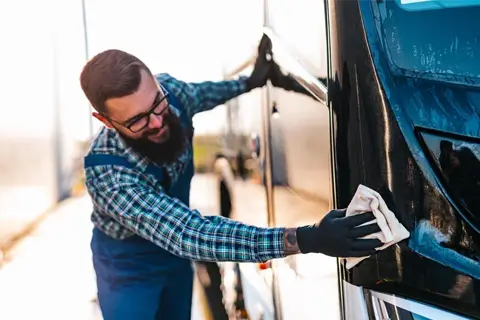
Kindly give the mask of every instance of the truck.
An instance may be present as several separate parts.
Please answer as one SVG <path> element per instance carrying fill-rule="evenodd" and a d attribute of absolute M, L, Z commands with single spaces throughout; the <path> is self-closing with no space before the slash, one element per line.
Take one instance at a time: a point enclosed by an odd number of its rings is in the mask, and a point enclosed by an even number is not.
<path fill-rule="evenodd" d="M 270 58 L 293 83 L 286 89 L 268 84 L 228 102 L 225 133 L 214 163 L 217 199 L 222 216 L 261 226 L 293 227 L 318 222 L 330 209 L 347 207 L 360 184 L 376 190 L 410 233 L 410 237 L 364 260 L 349 270 L 344 260 L 317 254 L 295 255 L 262 263 L 218 263 L 223 305 L 229 318 L 236 319 L 469 319 L 480 317 L 480 196 L 480 88 L 480 35 L 477 30 L 480 13 L 480 1 L 418 0 L 335 0 L 275 1 L 263 0 L 263 34 L 271 43 Z M 239 68 L 231 65 L 225 78 L 235 78 L 252 70 L 248 63 Z"/>

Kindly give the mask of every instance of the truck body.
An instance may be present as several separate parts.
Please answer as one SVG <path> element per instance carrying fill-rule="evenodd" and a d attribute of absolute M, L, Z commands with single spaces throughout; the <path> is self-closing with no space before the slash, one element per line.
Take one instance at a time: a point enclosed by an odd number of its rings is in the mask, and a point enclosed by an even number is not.
<path fill-rule="evenodd" d="M 480 142 L 479 93 L 480 61 L 477 57 L 480 46 L 475 17 L 480 16 L 480 2 L 468 1 L 455 5 L 448 1 L 384 1 L 370 0 L 348 1 L 264 1 L 264 33 L 272 41 L 272 59 L 295 82 L 298 89 L 286 90 L 268 85 L 228 102 L 227 132 L 214 166 L 218 184 L 218 199 L 221 215 L 261 226 L 298 226 L 318 222 L 331 208 L 346 208 L 360 183 L 378 191 L 411 236 L 347 270 L 343 261 L 317 254 L 297 255 L 260 264 L 222 263 L 223 297 L 227 312 L 251 319 L 468 319 L 480 317 L 479 211 L 478 200 Z M 233 77 L 251 72 L 246 68 L 228 76 Z"/>

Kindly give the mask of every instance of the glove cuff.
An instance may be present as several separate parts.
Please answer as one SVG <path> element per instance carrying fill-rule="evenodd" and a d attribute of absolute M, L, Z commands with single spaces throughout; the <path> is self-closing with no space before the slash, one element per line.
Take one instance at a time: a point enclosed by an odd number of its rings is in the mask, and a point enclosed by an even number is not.
<path fill-rule="evenodd" d="M 314 226 L 304 226 L 302 227 L 298 227 L 296 233 L 298 246 L 302 254 L 316 252 L 315 248 L 315 233 Z"/>

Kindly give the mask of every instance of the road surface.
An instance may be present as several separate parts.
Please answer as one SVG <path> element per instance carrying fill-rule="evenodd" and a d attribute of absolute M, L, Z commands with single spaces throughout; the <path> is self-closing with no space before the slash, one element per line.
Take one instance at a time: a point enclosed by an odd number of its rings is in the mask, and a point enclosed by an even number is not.
<path fill-rule="evenodd" d="M 37 319 L 60 320 L 101 320 L 102 318 L 95 300 L 96 293 L 95 280 L 91 260 L 91 255 L 89 244 L 92 226 L 89 219 L 89 214 L 91 210 L 91 202 L 87 195 L 65 201 L 56 209 L 28 236 L 18 241 L 12 249 L 6 253 L 0 271 L 0 320 L 24 320 Z M 194 179 L 192 189 L 199 207 L 208 208 L 202 201 L 213 198 L 208 196 L 209 190 L 205 189 L 201 179 Z M 194 298 L 192 320 L 206 320 L 197 291 Z"/>

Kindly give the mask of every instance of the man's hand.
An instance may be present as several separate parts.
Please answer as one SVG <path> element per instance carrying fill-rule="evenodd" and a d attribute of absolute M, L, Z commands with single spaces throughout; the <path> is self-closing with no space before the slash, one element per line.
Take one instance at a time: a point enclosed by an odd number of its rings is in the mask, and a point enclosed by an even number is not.
<path fill-rule="evenodd" d="M 338 257 L 359 257 L 368 256 L 376 253 L 375 248 L 381 247 L 383 244 L 379 239 L 358 239 L 360 238 L 380 231 L 379 226 L 375 223 L 359 227 L 360 225 L 375 219 L 374 215 L 371 212 L 348 217 L 345 217 L 346 209 L 341 210 L 332 210 L 319 222 L 310 226 L 299 227 L 296 231 L 296 242 L 298 242 L 298 247 L 301 253 L 322 253 L 329 256 Z M 289 230 L 288 228 L 285 233 Z"/>
<path fill-rule="evenodd" d="M 257 56 L 255 61 L 254 68 L 250 76 L 247 80 L 247 91 L 250 91 L 256 88 L 262 87 L 266 84 L 267 80 L 270 80 L 273 86 L 289 91 L 293 91 L 311 96 L 309 92 L 302 87 L 298 82 L 289 75 L 283 73 L 278 65 L 273 61 L 272 46 L 272 41 L 264 34 L 261 39 L 258 48 Z"/>
<path fill-rule="evenodd" d="M 255 63 L 254 68 L 250 76 L 247 80 L 247 90 L 249 91 L 256 88 L 263 87 L 268 79 L 271 72 L 273 61 L 267 58 L 267 56 L 271 55 L 271 51 L 272 45 L 270 39 L 265 35 L 263 35 L 258 48 L 258 54 Z"/>

